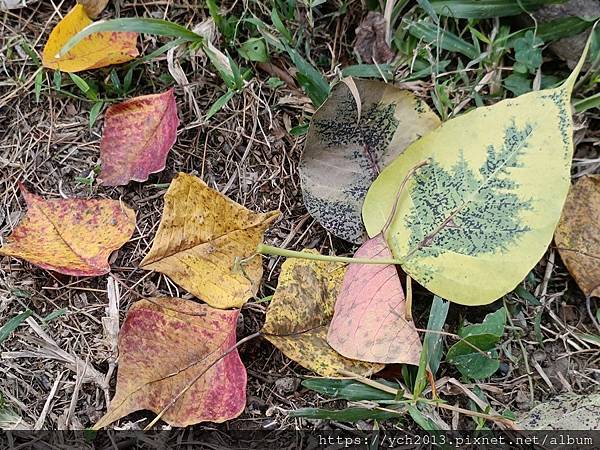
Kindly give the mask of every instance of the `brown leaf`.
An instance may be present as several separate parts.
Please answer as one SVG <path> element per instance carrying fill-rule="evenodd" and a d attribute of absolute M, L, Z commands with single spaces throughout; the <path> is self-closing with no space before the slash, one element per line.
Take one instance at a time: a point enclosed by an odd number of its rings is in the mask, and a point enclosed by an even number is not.
<path fill-rule="evenodd" d="M 173 180 L 165 196 L 165 204 L 161 221 L 151 249 L 140 264 L 141 269 L 163 272 L 192 294 L 214 307 L 221 308 L 239 307 L 256 294 L 262 275 L 262 261 L 260 256 L 255 254 L 256 247 L 262 240 L 264 231 L 278 216 L 279 212 L 256 213 L 249 210 L 209 187 L 201 179 L 181 172 Z"/>
<path fill-rule="evenodd" d="M 421 343 L 413 322 L 406 320 L 406 302 L 396 267 L 392 265 L 366 264 L 349 264 L 342 287 L 335 304 L 335 312 L 328 331 L 327 341 L 337 352 L 349 358 L 378 363 L 403 363 L 418 365 L 421 351 Z M 394 258 L 383 236 L 379 234 L 362 245 L 355 254 L 354 258 Z"/>
<path fill-rule="evenodd" d="M 287 357 L 322 376 L 329 377 L 341 376 L 340 369 L 364 375 L 368 375 L 382 369 L 383 365 L 367 363 L 346 358 L 340 355 L 329 346 L 326 340 L 328 327 L 333 314 L 333 307 L 342 282 L 345 271 L 345 264 L 299 259 L 288 259 L 283 263 L 276 291 L 270 303 L 262 331 L 267 339 L 283 352 Z M 313 250 L 305 250 L 306 252 L 317 253 Z"/>
<path fill-rule="evenodd" d="M 153 298 L 139 301 L 131 306 L 119 335 L 119 365 L 116 392 L 107 412 L 95 425 L 94 429 L 100 429 L 132 412 L 147 409 L 159 414 L 182 392 L 186 392 L 162 414 L 162 420 L 173 426 L 181 427 L 206 421 L 223 422 L 238 416 L 245 407 L 246 370 L 240 359 L 237 349 L 222 357 L 224 353 L 236 344 L 236 327 L 239 310 L 223 311 L 193 301 L 174 298 Z"/>
<path fill-rule="evenodd" d="M 555 232 L 555 242 L 562 259 L 579 286 L 586 296 L 600 296 L 600 175 L 589 175 L 583 177 L 571 188 L 566 201 L 559 224 Z"/>
<path fill-rule="evenodd" d="M 81 4 L 84 8 L 86 13 L 90 18 L 94 19 L 99 16 L 106 7 L 109 1 L 110 0 L 77 0 L 77 3 Z"/>
<path fill-rule="evenodd" d="M 370 11 L 356 30 L 356 39 L 354 49 L 361 59 L 363 63 L 368 64 L 376 63 L 380 64 L 389 62 L 393 59 L 395 55 L 386 41 L 386 21 L 384 17 L 380 12 Z"/>
<path fill-rule="evenodd" d="M 111 200 L 61 199 L 46 200 L 29 192 L 21 185 L 21 191 L 28 205 L 27 215 L 13 231 L 6 244 L 0 248 L 0 255 L 12 256 L 24 259 L 45 269 L 76 276 L 97 276 L 107 273 L 110 269 L 108 258 L 113 251 L 118 249 L 129 240 L 135 229 L 135 212 L 120 202 Z"/>

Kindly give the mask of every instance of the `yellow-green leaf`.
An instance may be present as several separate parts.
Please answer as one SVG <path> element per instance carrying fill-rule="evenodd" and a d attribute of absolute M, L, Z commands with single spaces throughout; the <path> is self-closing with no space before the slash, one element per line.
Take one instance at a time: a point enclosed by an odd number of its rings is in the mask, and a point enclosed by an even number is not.
<path fill-rule="evenodd" d="M 400 197 L 395 217 L 386 236 L 395 258 L 403 261 L 402 268 L 415 280 L 440 297 L 466 305 L 488 304 L 512 290 L 541 258 L 550 242 L 570 185 L 570 169 L 573 150 L 570 96 L 573 85 L 586 55 L 566 82 L 558 88 L 534 92 L 487 107 L 481 107 L 449 121 L 413 144 L 381 173 L 368 192 L 363 209 L 363 217 L 369 236 L 379 234 L 391 211 L 402 179 L 421 162 L 428 159 L 428 163 L 411 177 Z"/>
<path fill-rule="evenodd" d="M 361 217 L 361 209 L 368 188 L 383 169 L 417 139 L 438 126 L 440 121 L 425 103 L 416 98 L 412 93 L 378 81 L 349 79 L 334 87 L 328 99 L 313 116 L 300 165 L 300 174 L 304 201 L 309 212 L 326 229 L 338 237 L 358 244 L 364 240 L 364 229 Z"/>
<path fill-rule="evenodd" d="M 334 305 L 346 271 L 346 264 L 339 263 L 290 258 L 283 263 L 276 291 L 269 306 L 262 331 L 267 339 L 283 352 L 287 357 L 322 376 L 329 377 L 341 376 L 340 369 L 359 374 L 368 375 L 382 369 L 383 365 L 364 362 L 343 357 L 330 347 L 326 340 L 329 326 L 333 315 Z M 317 253 L 314 249 L 305 252 Z"/>

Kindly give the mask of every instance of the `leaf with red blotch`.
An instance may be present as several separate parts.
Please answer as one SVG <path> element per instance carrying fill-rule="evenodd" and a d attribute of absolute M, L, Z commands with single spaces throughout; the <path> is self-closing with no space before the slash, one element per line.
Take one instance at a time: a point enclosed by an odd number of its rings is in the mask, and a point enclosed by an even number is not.
<path fill-rule="evenodd" d="M 141 182 L 147 180 L 150 174 L 162 171 L 165 166 L 167 155 L 176 140 L 179 121 L 173 88 L 164 93 L 148 95 L 134 98 L 110 107 L 106 112 L 104 132 L 100 146 L 101 150 L 102 170 L 100 177 L 104 184 L 110 186 L 126 185 L 131 180 Z"/>
<path fill-rule="evenodd" d="M 339 353 L 348 358 L 380 363 L 402 363 L 418 365 L 421 351 L 421 343 L 413 322 L 405 320 L 406 312 L 405 298 L 395 265 L 357 264 L 351 263 L 347 269 L 341 289 L 336 301 L 334 315 L 328 331 L 327 342 Z M 380 234 L 362 244 L 355 254 L 355 258 L 392 258 L 392 254 L 382 234 Z"/>
<path fill-rule="evenodd" d="M 27 214 L 9 237 L 5 246 L 0 247 L 0 255 L 11 256 L 24 259 L 37 266 L 64 274 L 78 276 L 96 276 L 106 274 L 110 269 L 108 258 L 113 251 L 118 249 L 129 240 L 135 229 L 135 212 L 119 201 L 112 200 L 62 199 L 46 200 L 29 192 L 21 185 L 21 190 L 28 206 Z"/>
<path fill-rule="evenodd" d="M 138 301 L 130 308 L 119 335 L 119 364 L 116 391 L 107 412 L 92 428 L 98 430 L 126 415 L 139 410 L 149 410 L 159 414 L 164 411 L 161 419 L 173 426 L 181 427 L 206 421 L 221 422 L 237 417 L 245 408 L 246 371 L 236 349 L 228 352 L 236 343 L 236 327 L 239 310 L 220 310 L 189 300 L 174 298 L 153 298 Z"/>

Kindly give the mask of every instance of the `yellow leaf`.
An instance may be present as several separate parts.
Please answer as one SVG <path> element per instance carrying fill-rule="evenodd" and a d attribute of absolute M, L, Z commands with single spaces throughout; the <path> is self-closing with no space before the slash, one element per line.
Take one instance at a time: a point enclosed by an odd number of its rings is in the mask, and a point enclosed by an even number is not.
<path fill-rule="evenodd" d="M 394 257 L 402 261 L 402 268 L 415 280 L 437 295 L 451 301 L 468 305 L 488 304 L 515 288 L 540 259 L 549 245 L 570 185 L 570 169 L 573 150 L 570 96 L 573 85 L 586 55 L 564 85 L 557 88 L 534 92 L 487 107 L 481 107 L 449 121 L 417 141 L 385 169 L 369 189 L 363 208 L 363 218 L 370 237 L 379 234 L 392 209 L 400 182 L 421 160 L 430 162 L 413 176 L 400 196 L 395 218 L 386 236 Z"/>
<path fill-rule="evenodd" d="M 329 377 L 341 376 L 340 369 L 363 375 L 369 375 L 382 369 L 383 365 L 364 362 L 343 357 L 330 347 L 326 340 L 329 326 L 333 315 L 334 305 L 346 271 L 346 264 L 291 258 L 283 263 L 276 291 L 269 306 L 262 332 L 266 338 L 278 348 L 289 358 L 322 376 Z M 319 254 L 314 250 L 304 250 L 310 253 Z"/>
<path fill-rule="evenodd" d="M 600 296 L 600 175 L 590 175 L 581 178 L 570 190 L 561 219 L 555 233 L 555 242 L 562 259 L 579 286 L 586 296 Z"/>
<path fill-rule="evenodd" d="M 165 196 L 165 204 L 162 219 L 151 249 L 140 264 L 141 268 L 164 273 L 189 292 L 216 308 L 241 307 L 247 300 L 256 294 L 262 275 L 262 261 L 260 256 L 255 254 L 256 247 L 261 242 L 265 230 L 278 216 L 279 212 L 254 213 L 209 187 L 199 178 L 181 172 L 173 180 Z"/>
<path fill-rule="evenodd" d="M 109 32 L 95 33 L 85 38 L 63 56 L 57 57 L 60 50 L 68 40 L 92 22 L 85 12 L 83 5 L 77 4 L 56 26 L 52 31 L 43 51 L 42 61 L 44 66 L 51 69 L 57 69 L 64 72 L 77 72 L 125 62 L 132 60 L 139 54 L 136 47 L 137 33 L 127 32 Z"/>

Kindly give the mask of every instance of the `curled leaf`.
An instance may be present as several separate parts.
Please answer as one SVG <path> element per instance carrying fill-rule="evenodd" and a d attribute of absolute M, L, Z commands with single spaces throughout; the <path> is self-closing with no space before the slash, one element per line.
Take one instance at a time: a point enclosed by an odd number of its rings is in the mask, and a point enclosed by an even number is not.
<path fill-rule="evenodd" d="M 149 174 L 159 172 L 164 169 L 168 153 L 176 139 L 179 122 L 176 103 L 172 88 L 168 91 L 160 94 L 148 95 L 134 98 L 110 107 L 107 111 L 105 117 L 105 125 L 101 143 L 102 172 L 100 176 L 103 183 L 110 186 L 125 185 L 131 180 L 142 182 L 148 179 Z"/>
<path fill-rule="evenodd" d="M 420 101 L 411 93 L 381 82 L 355 79 L 356 92 L 352 93 L 346 83 L 340 83 L 333 88 L 330 96 L 314 115 L 310 125 L 300 165 L 300 172 L 304 201 L 309 212 L 326 229 L 338 237 L 356 243 L 363 242 L 365 235 L 361 217 L 361 208 L 368 189 L 379 173 L 411 143 L 439 125 L 439 120 L 424 102 Z M 361 107 L 357 109 L 357 96 Z"/>
<path fill-rule="evenodd" d="M 214 307 L 221 308 L 239 307 L 256 294 L 262 274 L 262 258 L 255 254 L 256 246 L 261 242 L 265 229 L 278 217 L 278 212 L 256 213 L 249 210 L 209 187 L 199 178 L 180 172 L 173 180 L 165 196 L 165 204 L 161 221 L 151 249 L 140 264 L 141 268 L 164 273 L 189 292 Z"/>
<path fill-rule="evenodd" d="M 406 302 L 396 267 L 392 265 L 349 264 L 345 274 L 341 290 L 335 304 L 335 312 L 328 331 L 327 342 L 338 352 L 346 357 L 365 361 L 381 363 L 403 363 L 419 365 L 421 343 L 413 322 L 406 320 Z M 364 243 L 357 251 L 354 256 L 358 258 L 391 258 L 392 254 L 381 234 Z"/>
<path fill-rule="evenodd" d="M 555 233 L 555 242 L 562 259 L 579 286 L 586 296 L 600 296 L 600 175 L 589 175 L 581 178 L 570 190 L 563 210 L 561 219 Z"/>
<path fill-rule="evenodd" d="M 83 5 L 77 4 L 56 26 L 52 31 L 44 48 L 42 59 L 44 67 L 55 69 L 65 72 L 77 72 L 130 61 L 139 54 L 136 47 L 137 33 L 127 32 L 107 32 L 95 33 L 85 38 L 63 56 L 58 56 L 60 50 L 67 41 L 93 22 L 86 13 Z"/>
<path fill-rule="evenodd" d="M 368 375 L 382 369 L 384 365 L 372 364 L 343 357 L 330 347 L 326 339 L 329 324 L 333 315 L 333 307 L 342 283 L 346 268 L 344 264 L 301 259 L 288 259 L 283 263 L 277 288 L 268 309 L 262 332 L 266 338 L 289 358 L 322 376 L 329 377 L 340 376 L 340 369 L 363 375 Z M 318 253 L 312 249 L 304 252 Z"/>
<path fill-rule="evenodd" d="M 109 200 L 61 199 L 47 200 L 28 192 L 22 185 L 21 190 L 28 207 L 27 214 L 9 237 L 6 244 L 0 248 L 0 254 L 24 259 L 37 266 L 64 274 L 78 276 L 97 276 L 107 273 L 110 269 L 108 258 L 113 251 L 118 249 L 129 240 L 135 229 L 135 212 L 118 201 Z"/>
<path fill-rule="evenodd" d="M 116 392 L 105 415 L 95 424 L 94 429 L 100 429 L 132 412 L 146 409 L 159 414 L 165 410 L 161 418 L 170 425 L 181 427 L 206 421 L 221 422 L 237 417 L 244 409 L 247 374 L 236 349 L 222 356 L 236 344 L 236 327 L 239 310 L 223 311 L 188 300 L 173 298 L 152 298 L 139 301 L 131 306 L 119 334 L 119 365 Z"/>

